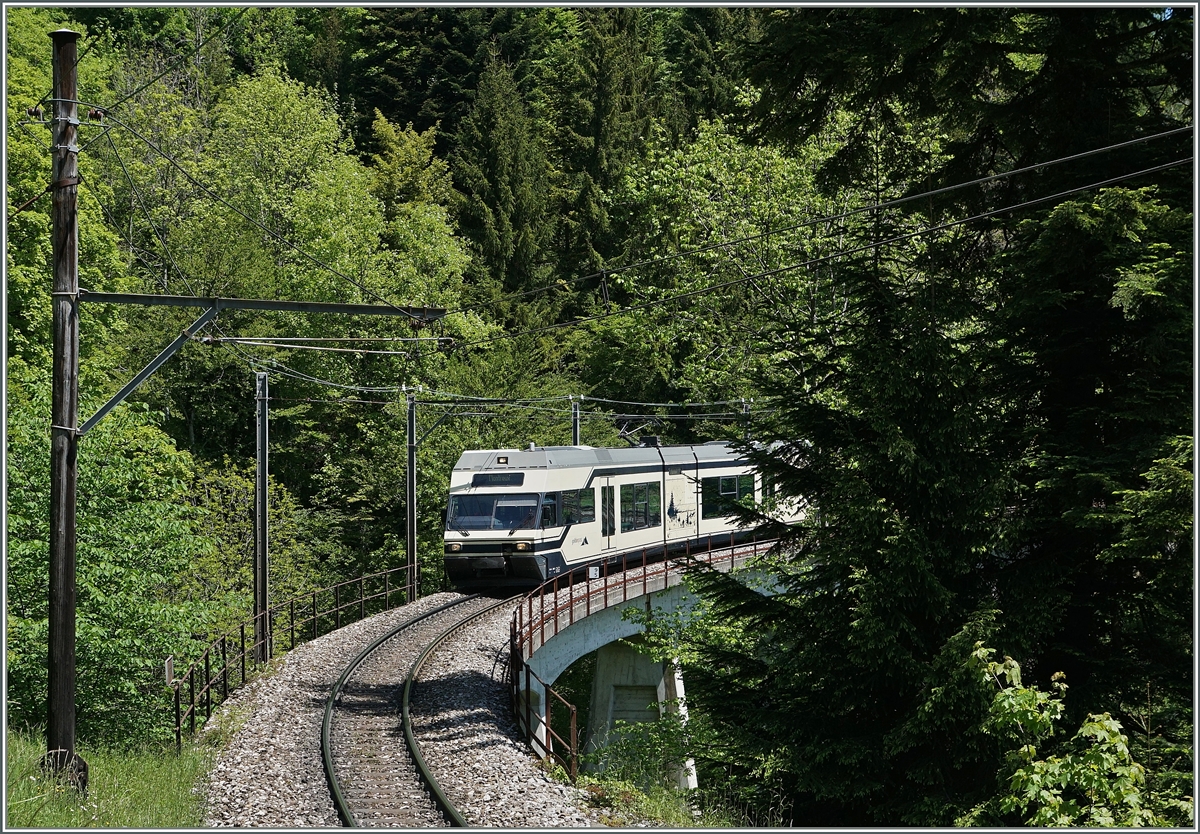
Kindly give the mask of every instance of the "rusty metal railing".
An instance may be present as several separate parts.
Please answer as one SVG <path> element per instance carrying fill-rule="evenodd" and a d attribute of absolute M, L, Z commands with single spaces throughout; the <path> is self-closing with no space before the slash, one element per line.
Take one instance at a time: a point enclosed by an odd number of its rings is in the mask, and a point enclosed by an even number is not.
<path fill-rule="evenodd" d="M 299 643 L 319 637 L 345 625 L 407 603 L 413 587 L 410 567 L 404 566 L 348 580 L 292 598 L 238 624 L 215 639 L 183 674 L 168 683 L 174 690 L 174 720 L 177 751 L 182 748 L 183 726 L 187 724 L 189 734 L 195 735 L 199 711 L 203 710 L 205 720 L 211 717 L 213 709 L 229 697 L 229 693 L 253 678 L 265 666 L 256 661 L 265 643 L 265 657 L 272 658 L 295 648 Z M 264 616 L 268 627 L 260 632 L 255 627 Z M 286 633 L 288 648 L 282 649 L 280 642 Z M 254 634 L 266 635 L 256 641 Z"/>
<path fill-rule="evenodd" d="M 728 538 L 709 536 L 680 543 L 681 551 L 664 557 L 660 548 L 657 554 L 648 549 L 627 551 L 551 579 L 529 593 L 515 610 L 510 627 L 510 693 L 517 722 L 534 752 L 565 767 L 574 782 L 578 773 L 577 709 L 528 667 L 532 655 L 559 632 L 594 613 L 676 585 L 688 567 L 700 561 L 718 570 L 728 571 L 767 551 L 775 539 L 760 539 L 748 533 L 730 533 Z M 555 699 L 570 710 L 570 739 L 563 739 L 552 727 L 553 704 Z M 528 694 L 535 680 L 546 694 L 546 715 L 543 719 Z M 564 748 L 560 754 L 555 748 L 555 740 Z"/>

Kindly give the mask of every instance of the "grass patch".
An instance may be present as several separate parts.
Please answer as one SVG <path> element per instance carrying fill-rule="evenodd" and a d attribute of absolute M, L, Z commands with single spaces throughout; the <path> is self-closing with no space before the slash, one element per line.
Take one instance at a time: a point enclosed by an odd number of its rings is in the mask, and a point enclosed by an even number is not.
<path fill-rule="evenodd" d="M 44 737 L 32 731 L 7 732 L 6 763 L 7 828 L 185 828 L 202 826 L 203 802 L 198 786 L 208 767 L 212 749 L 187 744 L 177 756 L 173 746 L 129 751 L 81 746 L 76 751 L 90 765 L 87 797 L 80 796 L 74 789 L 42 774 L 39 763 L 46 750 Z"/>
<path fill-rule="evenodd" d="M 695 817 L 685 792 L 664 788 L 653 787 L 642 789 L 629 782 L 581 774 L 575 786 L 583 790 L 589 804 L 600 811 L 599 822 L 612 827 L 621 827 L 649 822 L 657 827 L 692 827 L 705 824 Z"/>
<path fill-rule="evenodd" d="M 759 814 L 726 791 L 682 790 L 665 786 L 638 786 L 631 782 L 591 775 L 580 775 L 576 787 L 583 791 L 590 806 L 599 810 L 600 822 L 611 827 L 624 827 L 638 824 L 674 828 L 742 828 L 783 826 L 785 817 L 782 807 L 773 808 L 766 814 Z"/>

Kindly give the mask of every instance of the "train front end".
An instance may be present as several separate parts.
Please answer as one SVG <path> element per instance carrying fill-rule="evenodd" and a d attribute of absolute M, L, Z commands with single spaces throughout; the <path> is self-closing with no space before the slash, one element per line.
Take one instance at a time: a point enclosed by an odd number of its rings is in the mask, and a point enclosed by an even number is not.
<path fill-rule="evenodd" d="M 547 470 L 544 464 L 523 460 L 535 453 L 511 450 L 465 451 L 452 472 L 444 534 L 444 563 L 447 576 L 454 587 L 465 590 L 504 587 L 535 587 L 548 576 L 548 552 L 540 522 Z M 561 552 L 555 552 L 553 561 L 561 562 Z"/>

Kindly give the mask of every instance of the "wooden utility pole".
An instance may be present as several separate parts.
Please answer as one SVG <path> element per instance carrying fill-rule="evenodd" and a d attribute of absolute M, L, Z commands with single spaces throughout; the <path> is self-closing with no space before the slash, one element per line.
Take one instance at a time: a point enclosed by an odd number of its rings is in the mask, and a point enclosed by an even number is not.
<path fill-rule="evenodd" d="M 444 317 L 445 309 L 253 299 L 200 298 L 80 292 L 78 284 L 78 229 L 77 225 L 78 139 L 77 41 L 80 34 L 66 29 L 50 33 L 53 43 L 52 140 L 52 250 L 53 256 L 52 325 L 53 337 L 48 649 L 47 753 L 41 764 L 48 771 L 64 775 L 83 792 L 87 786 L 87 763 L 75 753 L 76 727 L 76 518 L 77 452 L 79 438 L 129 395 L 223 309 L 244 309 L 361 315 L 405 316 L 424 324 Z M 79 302 L 203 307 L 205 313 L 80 427 L 78 422 L 79 342 Z M 256 588 L 256 602 L 266 606 L 266 520 L 261 524 L 263 569 L 261 589 Z M 260 456 L 265 455 L 265 382 L 262 387 L 263 420 Z M 266 469 L 264 463 L 260 489 L 265 490 Z"/>
<path fill-rule="evenodd" d="M 259 371 L 256 375 L 257 425 L 257 456 L 255 502 L 254 596 L 256 662 L 265 663 L 270 659 L 270 627 L 268 611 L 268 579 L 269 575 L 268 554 L 268 374 Z"/>
<path fill-rule="evenodd" d="M 52 156 L 53 348 L 50 539 L 47 753 L 42 765 L 57 774 L 64 773 L 81 791 L 87 788 L 87 765 L 75 752 L 76 728 L 76 668 L 75 645 L 76 596 L 76 511 L 79 350 L 77 192 L 78 181 L 78 114 L 76 65 L 78 33 L 68 30 L 53 31 Z"/>
<path fill-rule="evenodd" d="M 407 602 L 411 602 L 417 598 L 419 573 L 417 555 L 416 456 L 417 449 L 416 424 L 416 402 L 414 394 L 407 395 L 407 442 L 406 497 L 406 570 Z"/>

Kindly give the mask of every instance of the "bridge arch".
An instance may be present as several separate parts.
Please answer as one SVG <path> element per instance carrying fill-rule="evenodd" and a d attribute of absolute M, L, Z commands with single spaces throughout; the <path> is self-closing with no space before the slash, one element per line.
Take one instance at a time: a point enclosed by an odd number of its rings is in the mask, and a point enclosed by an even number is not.
<path fill-rule="evenodd" d="M 691 611 L 696 601 L 681 583 L 685 568 L 699 560 L 722 572 L 744 567 L 747 562 L 770 548 L 774 541 L 751 541 L 642 567 L 640 555 L 635 559 L 629 554 L 612 563 L 626 569 L 610 571 L 607 564 L 584 582 L 568 583 L 551 580 L 527 596 L 514 614 L 510 652 L 510 681 L 516 717 L 536 756 L 553 756 L 569 766 L 575 776 L 582 739 L 562 739 L 547 731 L 547 701 L 553 710 L 567 705 L 551 686 L 572 663 L 591 652 L 643 632 L 642 624 L 623 616 L 628 608 Z M 656 688 L 662 701 L 672 702 L 683 695 L 683 681 L 676 668 L 668 664 L 660 668 L 660 681 Z M 749 580 L 764 593 L 773 593 L 773 582 L 759 574 Z M 637 566 L 628 569 L 627 561 Z"/>

